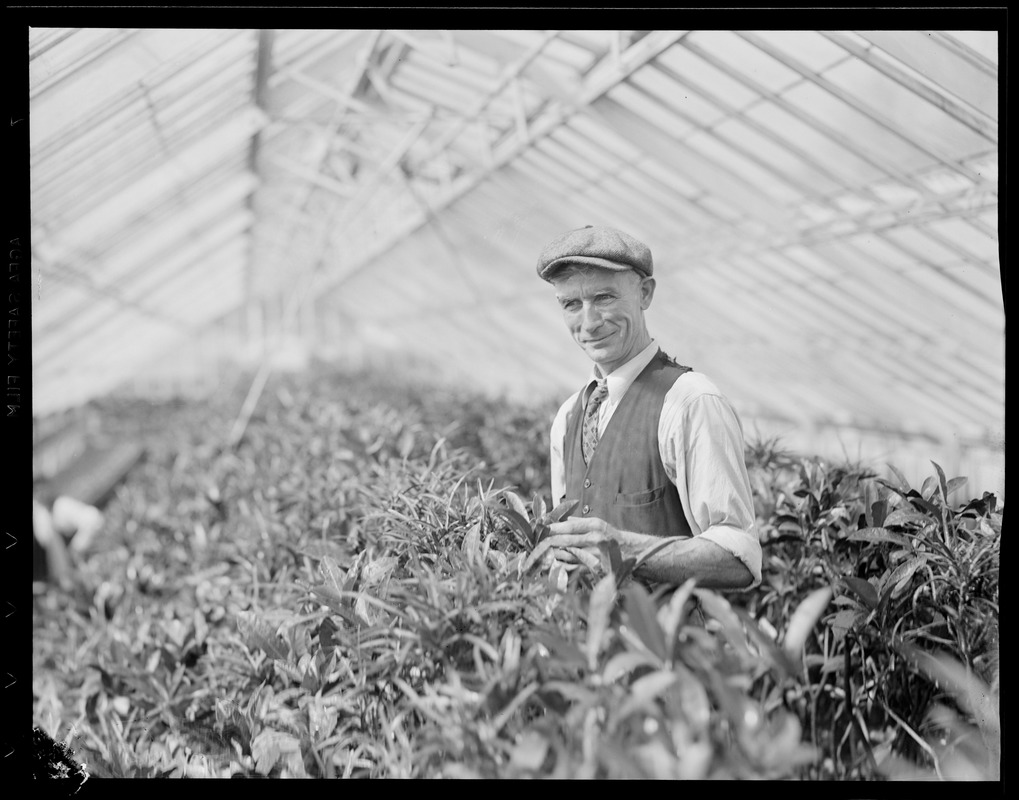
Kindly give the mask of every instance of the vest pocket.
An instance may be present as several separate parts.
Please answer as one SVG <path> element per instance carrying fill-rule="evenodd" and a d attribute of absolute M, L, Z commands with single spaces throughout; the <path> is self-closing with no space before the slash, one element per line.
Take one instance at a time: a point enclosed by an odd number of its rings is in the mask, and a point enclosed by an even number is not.
<path fill-rule="evenodd" d="M 618 493 L 615 500 L 615 506 L 633 507 L 649 505 L 656 502 L 664 496 L 667 486 L 662 486 L 648 491 L 632 493 Z"/>

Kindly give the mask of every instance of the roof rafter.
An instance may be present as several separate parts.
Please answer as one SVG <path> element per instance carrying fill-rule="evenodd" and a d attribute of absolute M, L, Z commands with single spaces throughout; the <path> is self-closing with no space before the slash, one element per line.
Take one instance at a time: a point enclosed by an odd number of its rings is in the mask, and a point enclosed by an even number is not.
<path fill-rule="evenodd" d="M 682 45 L 687 49 L 725 74 L 758 94 L 761 99 L 772 103 L 780 109 L 834 142 L 857 158 L 873 167 L 881 173 L 889 175 L 924 196 L 931 195 L 931 190 L 913 177 L 900 169 L 894 162 L 865 149 L 844 132 L 830 126 L 791 103 L 778 93 L 773 92 L 744 73 L 731 67 L 727 63 L 696 43 L 686 40 Z"/>
<path fill-rule="evenodd" d="M 787 67 L 795 71 L 808 81 L 824 90 L 842 102 L 870 119 L 881 127 L 924 154 L 975 183 L 980 183 L 982 179 L 979 173 L 952 159 L 948 154 L 918 142 L 916 137 L 903 130 L 899 124 L 867 103 L 818 74 L 787 53 L 774 46 L 758 35 L 740 31 L 736 34 Z"/>
<path fill-rule="evenodd" d="M 821 31 L 822 35 L 910 91 L 926 100 L 939 109 L 986 138 L 995 145 L 998 141 L 998 126 L 996 121 L 972 112 L 945 92 L 937 89 L 895 65 L 886 58 L 880 57 L 874 49 L 862 46 L 845 34 Z"/>

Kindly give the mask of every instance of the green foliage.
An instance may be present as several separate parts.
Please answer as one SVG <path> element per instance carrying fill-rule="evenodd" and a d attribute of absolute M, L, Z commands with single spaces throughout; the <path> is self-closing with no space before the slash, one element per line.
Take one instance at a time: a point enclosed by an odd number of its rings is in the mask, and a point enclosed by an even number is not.
<path fill-rule="evenodd" d="M 997 664 L 998 577 L 1001 519 L 993 494 L 955 506 L 950 499 L 966 483 L 961 477 L 948 481 L 940 465 L 918 492 L 892 467 L 893 482 L 855 465 L 830 466 L 817 459 L 796 459 L 766 443 L 750 450 L 750 471 L 755 477 L 760 529 L 765 553 L 764 581 L 759 590 L 743 598 L 747 617 L 774 631 L 808 593 L 827 587 L 833 594 L 833 607 L 799 649 L 804 670 L 794 684 L 763 684 L 759 690 L 772 702 L 792 706 L 808 726 L 812 743 L 828 755 L 824 762 L 808 773 L 808 777 L 875 777 L 902 773 L 890 764 L 935 764 L 935 747 L 944 727 L 930 714 L 942 691 L 917 665 L 913 652 L 937 653 L 945 662 L 971 665 L 975 683 L 996 681 Z M 985 777 L 997 775 L 993 748 L 973 768 Z"/>
<path fill-rule="evenodd" d="M 726 596 L 694 586 L 648 588 L 631 578 L 641 559 L 625 559 L 610 544 L 561 564 L 548 526 L 572 512 L 572 502 L 549 510 L 544 499 L 549 414 L 379 379 L 320 372 L 317 376 L 271 382 L 237 452 L 224 445 L 239 398 L 226 396 L 205 407 L 167 406 L 163 426 L 153 425 L 153 407 L 135 409 L 155 432 L 148 455 L 108 507 L 105 546 L 81 566 L 76 588 L 36 598 L 35 725 L 72 743 L 91 774 L 118 777 L 231 776 L 557 778 L 863 778 L 993 776 L 997 749 L 997 576 L 1001 513 L 991 495 L 961 506 L 948 503 L 961 484 L 937 474 L 918 491 L 852 466 L 833 467 L 781 453 L 769 442 L 750 449 L 750 464 L 765 555 L 764 583 L 754 591 Z M 122 425 L 133 408 L 119 405 Z"/>

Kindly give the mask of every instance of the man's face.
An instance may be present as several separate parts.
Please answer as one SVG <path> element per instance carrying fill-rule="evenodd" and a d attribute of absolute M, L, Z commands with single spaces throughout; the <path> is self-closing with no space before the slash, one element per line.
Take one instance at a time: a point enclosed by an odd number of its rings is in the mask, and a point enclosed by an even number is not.
<path fill-rule="evenodd" d="M 642 278 L 635 272 L 604 269 L 593 269 L 569 274 L 553 282 L 566 324 L 575 340 L 604 374 L 608 374 L 644 349 L 651 341 L 644 322 L 644 311 L 650 305 L 655 285 L 653 278 Z"/>

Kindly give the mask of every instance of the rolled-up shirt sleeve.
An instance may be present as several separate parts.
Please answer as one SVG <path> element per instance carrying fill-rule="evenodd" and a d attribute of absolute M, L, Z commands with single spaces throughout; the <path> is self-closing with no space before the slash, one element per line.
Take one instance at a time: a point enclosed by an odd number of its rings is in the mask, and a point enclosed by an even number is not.
<path fill-rule="evenodd" d="M 550 463 L 551 501 L 553 507 L 557 505 L 564 499 L 566 490 L 564 448 L 564 443 L 567 424 L 567 414 L 575 403 L 579 392 L 573 395 L 562 405 L 554 418 L 550 431 Z"/>
<path fill-rule="evenodd" d="M 666 471 L 677 487 L 687 520 L 694 534 L 714 542 L 741 561 L 753 575 L 752 588 L 761 582 L 762 555 L 750 482 L 746 466 L 742 426 L 731 404 L 708 379 L 693 371 L 680 378 L 666 396 L 659 424 L 659 446 Z"/>

